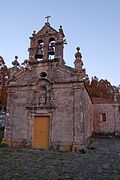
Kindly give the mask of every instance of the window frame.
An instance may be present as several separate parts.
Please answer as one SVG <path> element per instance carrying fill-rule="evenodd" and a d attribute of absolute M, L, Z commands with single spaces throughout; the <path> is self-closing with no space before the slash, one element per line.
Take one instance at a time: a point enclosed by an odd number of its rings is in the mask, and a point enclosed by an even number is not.
<path fill-rule="evenodd" d="M 99 121 L 102 122 L 106 122 L 106 113 L 100 113 L 99 117 Z"/>

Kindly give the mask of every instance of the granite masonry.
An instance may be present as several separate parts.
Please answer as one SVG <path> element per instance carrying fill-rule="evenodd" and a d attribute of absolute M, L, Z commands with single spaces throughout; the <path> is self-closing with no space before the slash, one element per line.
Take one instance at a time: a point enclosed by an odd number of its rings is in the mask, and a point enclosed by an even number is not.
<path fill-rule="evenodd" d="M 102 98 L 94 98 L 92 99 L 93 103 L 93 122 L 94 134 L 108 135 L 115 135 L 120 136 L 120 104 L 119 104 L 108 99 Z"/>
<path fill-rule="evenodd" d="M 57 31 L 51 27 L 48 21 L 38 33 L 34 32 L 30 38 L 29 59 L 24 61 L 20 67 L 17 55 L 13 62 L 13 66 L 10 70 L 10 79 L 8 87 L 8 94 L 7 115 L 5 127 L 4 142 L 10 146 L 23 146 L 37 148 L 50 148 L 60 150 L 71 150 L 75 151 L 87 146 L 94 131 L 101 131 L 98 125 L 95 127 L 100 118 L 96 116 L 96 111 L 99 111 L 99 107 L 93 103 L 86 88 L 85 82 L 89 79 L 83 66 L 82 57 L 79 46 L 75 55 L 74 68 L 67 66 L 63 57 L 63 52 L 64 44 L 66 44 L 66 40 L 63 31 L 62 26 L 60 26 L 59 31 Z M 113 121 L 112 117 L 111 118 L 108 127 L 108 131 L 112 132 L 116 130 L 109 126 L 114 126 L 111 121 Z M 108 106 L 102 108 L 102 118 L 105 119 L 104 111 Z M 110 115 L 114 117 L 114 113 Z M 112 110 L 109 107 L 108 111 Z"/>

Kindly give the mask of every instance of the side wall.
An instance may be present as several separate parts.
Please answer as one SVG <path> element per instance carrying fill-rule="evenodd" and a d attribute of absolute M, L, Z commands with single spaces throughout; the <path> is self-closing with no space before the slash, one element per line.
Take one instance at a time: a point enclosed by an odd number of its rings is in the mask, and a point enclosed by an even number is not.
<path fill-rule="evenodd" d="M 84 122 L 84 142 L 85 146 L 89 144 L 91 136 L 92 136 L 93 130 L 93 125 L 92 110 L 92 103 L 89 95 L 85 88 L 84 87 L 83 95 L 84 93 L 83 98 L 83 105 L 84 119 L 83 124 Z"/>
<path fill-rule="evenodd" d="M 93 117 L 94 121 L 93 126 L 94 124 L 94 133 L 101 133 L 105 134 L 110 133 L 112 134 L 115 133 L 116 125 L 115 121 L 116 113 L 114 105 L 110 104 L 93 104 Z M 100 114 L 105 114 L 106 116 L 106 121 L 101 121 L 100 116 L 102 115 Z"/>
<path fill-rule="evenodd" d="M 120 104 L 116 104 L 114 105 L 115 117 L 115 134 L 116 136 L 120 136 Z"/>
<path fill-rule="evenodd" d="M 75 128 L 74 147 L 73 145 L 74 150 L 78 150 L 81 149 L 82 146 L 87 146 L 89 144 L 90 138 L 92 134 L 92 103 L 90 98 L 84 86 L 83 82 L 79 83 L 81 84 L 75 84 L 74 87 L 74 120 L 73 118 L 75 124 Z"/>

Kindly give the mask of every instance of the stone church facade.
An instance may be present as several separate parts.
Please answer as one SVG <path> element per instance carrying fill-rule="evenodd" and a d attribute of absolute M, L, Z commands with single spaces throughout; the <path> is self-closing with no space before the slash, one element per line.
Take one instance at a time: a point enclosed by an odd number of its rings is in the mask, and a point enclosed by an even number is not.
<path fill-rule="evenodd" d="M 21 67 L 18 62 L 18 57 L 16 56 L 14 61 L 12 62 L 13 66 L 10 70 L 10 79 L 8 87 L 8 94 L 7 115 L 5 127 L 4 142 L 10 146 L 23 146 L 37 148 L 51 148 L 59 150 L 78 150 L 82 147 L 87 146 L 94 131 L 94 128 L 96 113 L 95 105 L 91 99 L 84 83 L 89 79 L 83 66 L 82 56 L 80 52 L 80 48 L 77 48 L 77 51 L 75 55 L 74 68 L 67 66 L 63 58 L 63 49 L 66 42 L 62 27 L 61 25 L 58 32 L 50 26 L 48 21 L 38 33 L 34 32 L 30 38 L 29 59 L 24 61 Z M 94 107 L 94 113 L 92 112 Z"/>

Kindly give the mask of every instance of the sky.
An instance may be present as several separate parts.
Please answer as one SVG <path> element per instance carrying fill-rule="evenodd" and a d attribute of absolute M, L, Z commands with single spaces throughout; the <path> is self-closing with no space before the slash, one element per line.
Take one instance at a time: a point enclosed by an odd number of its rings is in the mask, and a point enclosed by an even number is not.
<path fill-rule="evenodd" d="M 110 84 L 116 85 L 120 85 L 120 0 L 58 0 L 60 1 L 54 0 L 0 0 L 0 54 L 4 59 L 7 66 L 9 67 L 13 66 L 11 64 L 16 54 L 20 58 L 17 60 L 21 63 L 29 57 L 28 50 L 30 46 L 30 40 L 29 38 L 32 34 L 33 30 L 39 31 L 44 25 L 46 21 L 45 17 L 49 15 L 51 16 L 50 20 L 50 24 L 54 29 L 59 30 L 59 26 L 62 25 L 65 36 L 67 43 L 64 48 L 64 58 L 68 66 L 74 67 L 74 64 L 76 49 L 79 46 L 81 50 L 84 67 L 90 79 L 94 76 L 96 76 L 100 79 L 106 79 L 112 83 Z"/>

